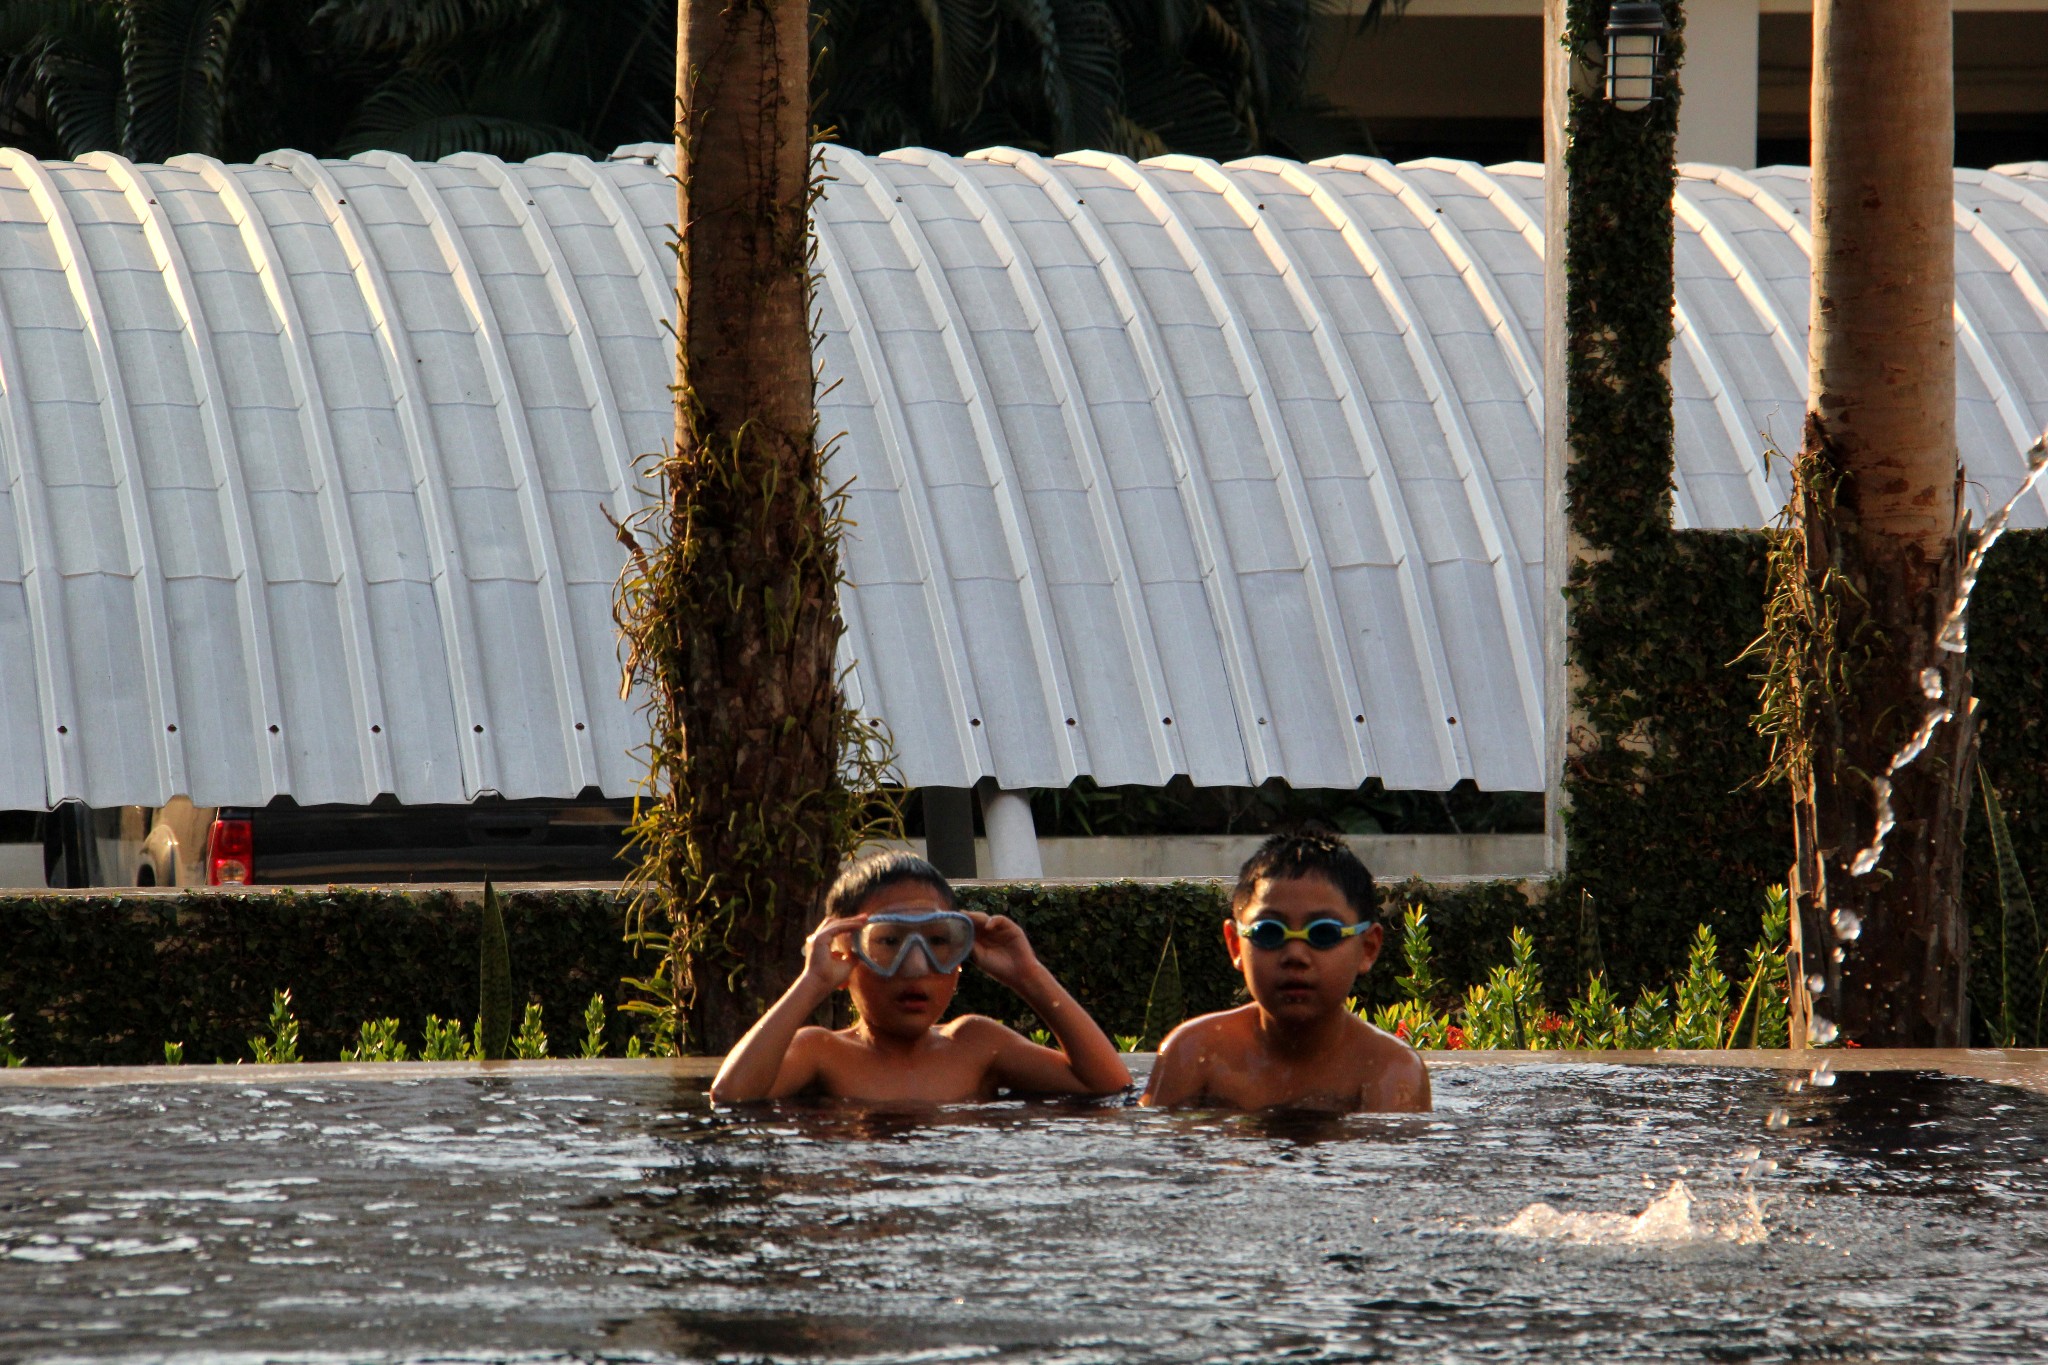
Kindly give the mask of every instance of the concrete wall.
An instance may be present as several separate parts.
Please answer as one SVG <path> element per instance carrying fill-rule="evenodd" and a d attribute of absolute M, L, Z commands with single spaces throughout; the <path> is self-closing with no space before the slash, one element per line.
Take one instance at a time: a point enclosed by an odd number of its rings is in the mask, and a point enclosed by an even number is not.
<path fill-rule="evenodd" d="M 1362 120 L 1385 153 L 1397 159 L 1426 155 L 1462 156 L 1485 161 L 1541 158 L 1542 0 L 1413 0 L 1402 17 L 1364 33 L 1343 6 L 1321 18 L 1310 86 L 1333 106 Z M 1812 0 L 1688 0 L 1686 90 L 1680 125 L 1680 159 L 1742 166 L 1806 160 Z M 1958 164 L 1974 166 L 2048 157 L 2048 0 L 1955 0 Z"/>
<path fill-rule="evenodd" d="M 1258 847 L 1263 835 L 1043 838 L 1038 841 L 1045 879 L 1234 877 L 1240 865 Z M 1544 841 L 1540 834 L 1490 835 L 1351 836 L 1347 840 L 1379 880 L 1397 880 L 1416 875 L 1433 880 L 1540 877 L 1543 873 Z M 977 869 L 992 866 L 986 839 L 976 839 Z M 908 846 L 922 855 L 923 840 L 910 840 Z"/>

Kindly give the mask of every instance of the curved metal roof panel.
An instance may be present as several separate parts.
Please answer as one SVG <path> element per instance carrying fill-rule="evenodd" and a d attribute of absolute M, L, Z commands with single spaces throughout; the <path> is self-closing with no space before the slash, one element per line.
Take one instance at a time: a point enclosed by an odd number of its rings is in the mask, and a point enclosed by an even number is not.
<path fill-rule="evenodd" d="M 831 147 L 818 211 L 821 420 L 851 491 L 846 652 L 857 702 L 890 725 L 912 785 L 1200 782 L 1444 788 L 1467 776 L 1490 790 L 1541 788 L 1541 168 L 1343 158 L 1320 164 L 905 151 L 872 158 Z M 0 151 L 0 808 L 89 803 L 363 802 L 633 791 L 642 723 L 619 693 L 610 599 L 621 556 L 604 519 L 645 505 L 637 461 L 669 436 L 671 188 L 656 147 L 511 164 L 471 154 L 428 165 L 380 152 L 337 163 L 277 152 L 258 165 L 41 162 Z M 1804 170 L 1685 167 L 1678 195 L 1677 522 L 1707 528 L 1763 525 L 1786 491 L 1763 442 L 1796 440 L 1804 396 L 1808 188 Z M 2048 167 L 1957 174 L 1959 420 L 1978 499 L 2001 498 L 2048 409 Z"/>

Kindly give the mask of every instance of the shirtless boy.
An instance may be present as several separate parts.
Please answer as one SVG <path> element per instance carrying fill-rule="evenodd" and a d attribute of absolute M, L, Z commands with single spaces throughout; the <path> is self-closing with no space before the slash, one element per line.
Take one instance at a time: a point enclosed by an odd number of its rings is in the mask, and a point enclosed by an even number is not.
<path fill-rule="evenodd" d="M 728 1054 L 710 1088 L 713 1102 L 732 1103 L 809 1094 L 874 1101 L 938 1104 L 993 1099 L 1000 1090 L 1032 1094 L 1109 1094 L 1130 1086 L 1131 1076 L 1111 1041 L 1036 958 L 1022 928 L 1007 917 L 958 911 L 951 887 L 934 866 L 905 852 L 870 855 L 846 869 L 827 893 L 824 920 L 807 940 L 804 972 Z M 939 1024 L 957 986 L 959 969 L 970 957 L 983 971 L 1021 996 L 1042 1018 L 1060 1046 L 1041 1047 L 996 1020 L 970 1014 Z M 833 1031 L 806 1022 L 841 986 L 849 990 L 859 1016 L 852 1028 Z"/>
<path fill-rule="evenodd" d="M 1383 944 L 1370 872 L 1335 835 L 1299 834 L 1270 837 L 1242 867 L 1223 932 L 1232 963 L 1242 972 L 1253 1003 L 1187 1021 L 1166 1038 L 1141 1103 L 1146 1105 L 1254 1109 L 1281 1107 L 1349 1111 L 1428 1111 L 1432 1100 L 1427 1071 L 1418 1055 L 1398 1039 L 1358 1018 L 1346 1004 L 1354 982 L 1372 966 Z"/>

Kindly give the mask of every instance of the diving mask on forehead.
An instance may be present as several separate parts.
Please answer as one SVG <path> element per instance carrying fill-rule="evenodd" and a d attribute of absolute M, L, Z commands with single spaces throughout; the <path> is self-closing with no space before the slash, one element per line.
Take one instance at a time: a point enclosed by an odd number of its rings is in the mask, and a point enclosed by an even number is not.
<path fill-rule="evenodd" d="M 966 914 L 944 909 L 887 911 L 874 914 L 852 935 L 855 955 L 879 976 L 892 977 L 905 970 L 906 964 L 920 955 L 926 960 L 923 972 L 943 975 L 956 971 L 969 955 L 974 941 L 974 923 Z"/>

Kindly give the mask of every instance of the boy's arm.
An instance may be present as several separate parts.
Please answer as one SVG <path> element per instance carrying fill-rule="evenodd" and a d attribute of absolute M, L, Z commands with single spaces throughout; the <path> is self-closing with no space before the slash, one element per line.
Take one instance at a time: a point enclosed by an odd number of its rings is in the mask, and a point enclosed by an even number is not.
<path fill-rule="evenodd" d="M 805 1045 L 799 1034 L 813 1014 L 852 973 L 851 955 L 834 952 L 835 940 L 866 922 L 864 915 L 824 922 L 806 941 L 806 969 L 727 1054 L 710 1088 L 713 1103 L 739 1103 L 796 1094 L 815 1080 L 816 1050 Z"/>
<path fill-rule="evenodd" d="M 993 1066 L 1000 1085 L 1027 1092 L 1108 1094 L 1129 1087 L 1132 1077 L 1109 1037 L 1036 958 L 1021 927 L 1006 917 L 970 912 L 976 923 L 975 961 L 989 976 L 1016 992 L 1041 1017 L 1060 1045 L 1058 1049 L 1041 1047 L 1004 1026 L 995 1025 Z"/>
<path fill-rule="evenodd" d="M 1163 1041 L 1140 1104 L 1149 1107 L 1177 1107 L 1198 1103 L 1203 1097 L 1206 1087 L 1203 1062 L 1195 1035 L 1197 1020 L 1178 1028 Z"/>

